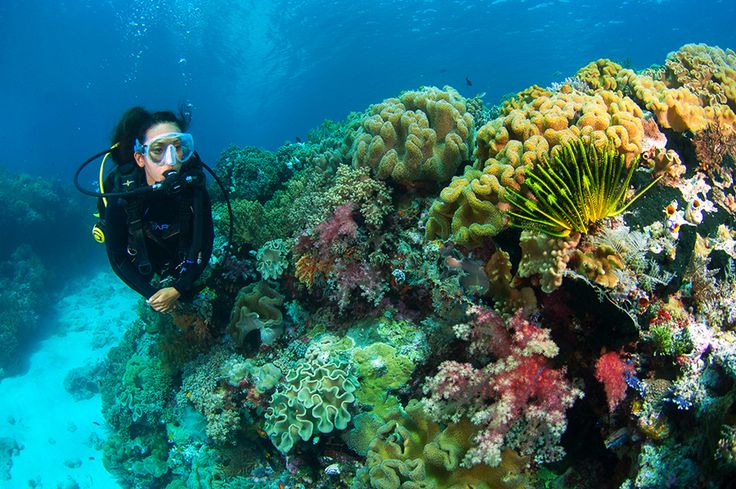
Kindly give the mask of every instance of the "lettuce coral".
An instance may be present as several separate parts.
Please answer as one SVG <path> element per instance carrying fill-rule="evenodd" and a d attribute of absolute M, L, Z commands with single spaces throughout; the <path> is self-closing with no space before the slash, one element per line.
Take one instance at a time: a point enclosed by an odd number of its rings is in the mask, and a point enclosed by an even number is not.
<path fill-rule="evenodd" d="M 300 360 L 286 375 L 284 382 L 278 385 L 272 397 L 266 416 L 265 430 L 276 447 L 282 452 L 289 452 L 299 440 L 307 441 L 319 433 L 329 433 L 335 430 L 344 430 L 351 418 L 350 407 L 355 401 L 354 393 L 358 387 L 358 382 L 349 368 L 329 358 L 314 358 Z"/>
<path fill-rule="evenodd" d="M 267 282 L 261 281 L 242 288 L 239 292 L 232 311 L 230 320 L 229 331 L 237 345 L 242 345 L 248 333 L 259 329 L 261 342 L 270 346 L 282 333 L 283 314 L 279 308 L 283 303 L 283 296 L 269 286 Z"/>

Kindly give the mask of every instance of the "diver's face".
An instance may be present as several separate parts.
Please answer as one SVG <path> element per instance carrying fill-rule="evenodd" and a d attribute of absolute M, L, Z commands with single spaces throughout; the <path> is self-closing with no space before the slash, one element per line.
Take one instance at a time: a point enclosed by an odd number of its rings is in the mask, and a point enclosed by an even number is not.
<path fill-rule="evenodd" d="M 143 154 L 135 152 L 134 156 L 138 166 L 144 169 L 148 186 L 164 180 L 164 172 L 171 170 L 180 170 L 182 164 L 178 162 L 174 166 L 167 164 L 156 164 Z M 170 123 L 158 123 L 151 127 L 146 133 L 144 145 L 158 136 L 169 133 L 182 131 L 176 124 Z"/>

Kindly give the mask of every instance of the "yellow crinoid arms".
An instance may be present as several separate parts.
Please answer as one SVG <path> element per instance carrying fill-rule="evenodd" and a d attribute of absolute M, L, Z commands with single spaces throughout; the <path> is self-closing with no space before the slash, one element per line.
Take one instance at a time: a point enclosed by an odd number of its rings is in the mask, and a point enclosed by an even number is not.
<path fill-rule="evenodd" d="M 563 144 L 555 154 L 549 157 L 543 156 L 527 174 L 524 184 L 529 191 L 528 197 L 507 187 L 505 198 L 514 208 L 507 213 L 510 226 L 539 230 L 553 236 L 564 237 L 573 232 L 587 233 L 592 224 L 604 218 L 622 213 L 636 200 L 654 185 L 662 176 L 655 179 L 631 198 L 627 200 L 627 192 L 631 178 L 638 167 L 639 155 L 627 163 L 625 154 L 619 152 L 610 144 L 603 149 L 599 149 L 589 141 L 579 138 Z"/>

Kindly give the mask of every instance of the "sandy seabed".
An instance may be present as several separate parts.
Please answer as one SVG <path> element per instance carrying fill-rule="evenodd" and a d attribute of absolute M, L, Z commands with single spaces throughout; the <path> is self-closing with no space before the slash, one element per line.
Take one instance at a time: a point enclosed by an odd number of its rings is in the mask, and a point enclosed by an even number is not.
<path fill-rule="evenodd" d="M 64 388 L 64 381 L 69 371 L 78 368 L 93 367 L 103 360 L 109 349 L 117 344 L 125 330 L 136 318 L 139 296 L 127 288 L 111 272 L 98 272 L 76 280 L 67 286 L 68 293 L 60 300 L 49 320 L 53 323 L 44 328 L 52 334 L 40 343 L 30 358 L 28 371 L 20 376 L 0 380 L 0 439 L 14 440 L 18 450 L 4 449 L 6 455 L 0 454 L 0 488 L 38 488 L 49 489 L 118 488 L 119 486 L 103 466 L 101 445 L 107 435 L 99 393 L 88 399 L 77 400 Z M 15 453 L 10 458 L 12 465 L 8 471 L 7 452 Z"/>

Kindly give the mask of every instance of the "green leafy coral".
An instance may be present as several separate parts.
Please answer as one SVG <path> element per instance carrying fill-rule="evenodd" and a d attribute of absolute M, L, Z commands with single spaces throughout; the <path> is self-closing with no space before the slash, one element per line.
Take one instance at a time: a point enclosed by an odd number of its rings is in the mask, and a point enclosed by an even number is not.
<path fill-rule="evenodd" d="M 384 424 L 378 429 L 368 451 L 365 468 L 361 469 L 356 476 L 357 488 L 385 489 L 416 488 L 439 489 L 489 489 L 498 487 L 511 488 L 529 487 L 525 470 L 526 460 L 509 450 L 503 453 L 501 465 L 494 467 L 481 464 L 468 468 L 461 465 L 464 455 L 471 446 L 473 435 L 476 428 L 470 423 L 465 421 L 443 427 L 429 419 L 418 401 L 411 400 L 405 410 L 400 407 L 393 411 Z"/>
<path fill-rule="evenodd" d="M 359 387 L 355 377 L 346 366 L 328 358 L 301 359 L 295 367 L 288 372 L 284 382 L 277 387 L 266 414 L 265 430 L 276 447 L 283 453 L 290 451 L 299 439 L 307 441 L 316 435 L 346 428 L 351 418 L 350 407 L 355 401 L 354 391 Z"/>

